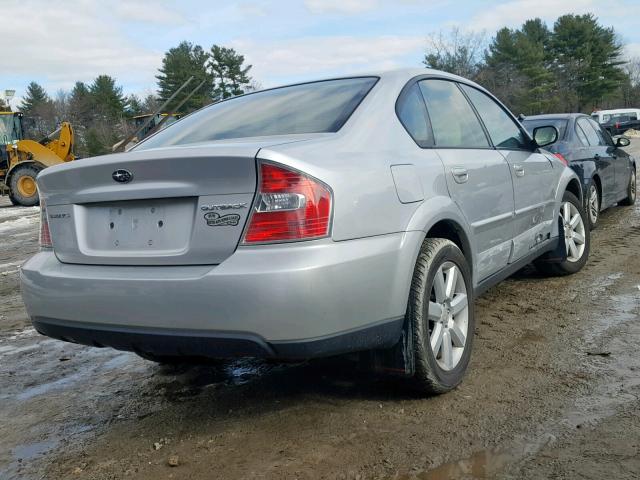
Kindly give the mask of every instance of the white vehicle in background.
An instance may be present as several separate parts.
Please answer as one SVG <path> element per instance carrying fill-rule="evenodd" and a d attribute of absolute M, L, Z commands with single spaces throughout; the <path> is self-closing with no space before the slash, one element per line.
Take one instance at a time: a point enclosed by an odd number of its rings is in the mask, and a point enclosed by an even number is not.
<path fill-rule="evenodd" d="M 634 108 L 627 108 L 623 109 L 615 109 L 594 111 L 590 116 L 600 124 L 604 124 L 613 121 L 615 121 L 616 117 L 629 117 L 634 120 L 638 120 L 640 117 L 640 109 Z"/>

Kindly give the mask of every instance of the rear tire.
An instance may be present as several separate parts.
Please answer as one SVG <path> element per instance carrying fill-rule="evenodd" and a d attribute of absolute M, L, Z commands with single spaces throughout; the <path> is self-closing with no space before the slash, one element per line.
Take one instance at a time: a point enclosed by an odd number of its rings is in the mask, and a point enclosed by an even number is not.
<path fill-rule="evenodd" d="M 412 282 L 407 311 L 407 324 L 411 330 L 413 341 L 415 372 L 411 380 L 412 385 L 421 392 L 429 394 L 439 394 L 452 390 L 461 382 L 467 369 L 470 358 L 475 327 L 471 273 L 468 263 L 460 249 L 451 240 L 436 238 L 427 238 L 424 242 L 418 257 Z"/>
<path fill-rule="evenodd" d="M 627 190 L 627 197 L 619 203 L 622 205 L 629 206 L 634 205 L 636 198 L 636 173 L 635 168 L 632 171 Z"/>
<path fill-rule="evenodd" d="M 23 165 L 18 165 L 11 173 L 11 178 L 9 183 L 10 193 L 10 200 L 14 205 L 29 206 L 36 206 L 39 202 L 39 197 L 37 189 L 36 177 L 41 169 L 30 163 Z"/>
<path fill-rule="evenodd" d="M 560 209 L 559 217 L 560 227 L 559 235 L 564 236 L 566 251 L 566 259 L 558 262 L 551 262 L 542 258 L 533 263 L 539 271 L 544 274 L 554 276 L 560 276 L 572 274 L 581 270 L 587 262 L 590 249 L 590 232 L 587 217 L 581 204 L 577 197 L 570 192 L 566 191 L 563 196 L 563 200 Z"/>

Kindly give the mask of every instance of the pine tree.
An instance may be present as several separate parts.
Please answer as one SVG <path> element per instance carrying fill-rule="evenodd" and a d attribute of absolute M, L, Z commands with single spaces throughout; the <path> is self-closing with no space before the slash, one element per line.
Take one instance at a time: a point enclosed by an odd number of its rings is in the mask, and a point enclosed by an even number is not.
<path fill-rule="evenodd" d="M 218 100 L 242 94 L 250 87 L 251 79 L 248 74 L 252 66 L 244 66 L 244 56 L 239 54 L 232 48 L 221 47 L 217 45 L 213 45 L 211 49 L 210 59 L 208 65 L 214 79 L 214 86 L 213 93 L 214 99 Z"/>
<path fill-rule="evenodd" d="M 100 75 L 94 81 L 89 88 L 89 97 L 91 100 L 91 104 L 96 114 L 105 119 L 111 121 L 118 121 L 124 114 L 126 101 L 122 93 L 122 87 L 116 86 L 115 79 L 107 75 Z"/>
<path fill-rule="evenodd" d="M 126 114 L 129 116 L 133 116 L 140 115 L 146 113 L 144 107 L 143 102 L 137 95 L 133 94 L 127 98 L 126 109 Z"/>
<path fill-rule="evenodd" d="M 44 88 L 37 83 L 32 81 L 27 87 L 26 93 L 19 108 L 25 115 L 33 115 L 41 107 L 51 103 L 51 100 Z"/>
<path fill-rule="evenodd" d="M 208 54 L 199 46 L 185 41 L 165 53 L 159 73 L 156 77 L 158 81 L 158 97 L 161 102 L 165 101 L 180 88 L 192 75 L 195 79 L 172 101 L 168 108 L 170 112 L 173 105 L 178 105 L 198 85 L 204 80 L 205 84 L 181 107 L 181 113 L 188 113 L 202 107 L 211 102 L 211 95 L 212 87 L 211 76 L 207 69 Z"/>
<path fill-rule="evenodd" d="M 625 62 L 621 60 L 622 46 L 617 40 L 613 28 L 606 28 L 599 25 L 596 18 L 590 14 L 583 15 L 563 15 L 555 21 L 551 45 L 555 59 L 556 70 L 562 89 L 566 92 L 574 92 L 576 99 L 574 109 L 578 111 L 588 111 L 613 92 L 624 77 L 624 73 L 621 67 Z"/>
<path fill-rule="evenodd" d="M 90 93 L 86 84 L 78 81 L 75 84 L 71 92 L 69 99 L 69 105 L 71 118 L 71 122 L 75 125 L 78 124 L 85 125 L 89 124 L 93 114 Z"/>
<path fill-rule="evenodd" d="M 547 110 L 552 100 L 551 95 L 554 88 L 554 76 L 550 68 L 552 60 L 548 47 L 551 39 L 551 33 L 541 19 L 533 19 L 525 22 L 520 31 L 516 32 L 515 45 L 519 54 L 515 59 L 516 68 L 524 78 L 524 94 L 518 106 L 520 112 L 528 114 L 540 114 Z"/>

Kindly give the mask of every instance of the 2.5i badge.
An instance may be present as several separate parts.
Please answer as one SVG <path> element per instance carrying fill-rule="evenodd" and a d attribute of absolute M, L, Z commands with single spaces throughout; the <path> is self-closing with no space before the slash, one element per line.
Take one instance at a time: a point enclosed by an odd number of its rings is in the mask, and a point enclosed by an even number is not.
<path fill-rule="evenodd" d="M 236 214 L 231 214 L 221 215 L 216 212 L 210 212 L 203 215 L 206 221 L 208 226 L 237 226 L 240 219 L 240 215 Z"/>

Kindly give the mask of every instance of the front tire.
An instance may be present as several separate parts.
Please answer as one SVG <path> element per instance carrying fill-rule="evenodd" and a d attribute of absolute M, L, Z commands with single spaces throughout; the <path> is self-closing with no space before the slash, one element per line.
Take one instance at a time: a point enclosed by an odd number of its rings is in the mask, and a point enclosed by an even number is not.
<path fill-rule="evenodd" d="M 586 199 L 586 203 L 585 207 L 588 219 L 589 229 L 592 230 L 596 228 L 598 223 L 600 207 L 601 203 L 600 198 L 600 194 L 597 186 L 592 179 L 587 190 Z"/>
<path fill-rule="evenodd" d="M 622 205 L 630 206 L 634 204 L 636 199 L 636 173 L 635 168 L 632 171 L 627 190 L 627 197 L 619 203 Z"/>
<path fill-rule="evenodd" d="M 452 390 L 461 382 L 467 369 L 471 354 L 475 323 L 473 304 L 473 292 L 470 269 L 467 261 L 460 249 L 452 242 L 446 239 L 428 238 L 424 242 L 417 260 L 412 283 L 407 314 L 407 324 L 412 330 L 415 372 L 411 380 L 414 387 L 426 394 L 439 394 Z"/>
<path fill-rule="evenodd" d="M 37 187 L 36 178 L 40 170 L 39 168 L 30 163 L 28 164 L 18 165 L 11 174 L 11 178 L 9 183 L 10 193 L 10 200 L 14 205 L 29 206 L 36 206 L 39 202 L 39 197 Z"/>
<path fill-rule="evenodd" d="M 590 232 L 587 217 L 578 198 L 570 192 L 566 191 L 563 196 L 562 203 L 560 207 L 559 217 L 560 229 L 559 235 L 564 237 L 566 252 L 566 258 L 558 262 L 551 262 L 543 258 L 534 262 L 537 269 L 545 274 L 559 276 L 572 274 L 581 270 L 586 263 L 589 255 L 590 247 Z"/>

